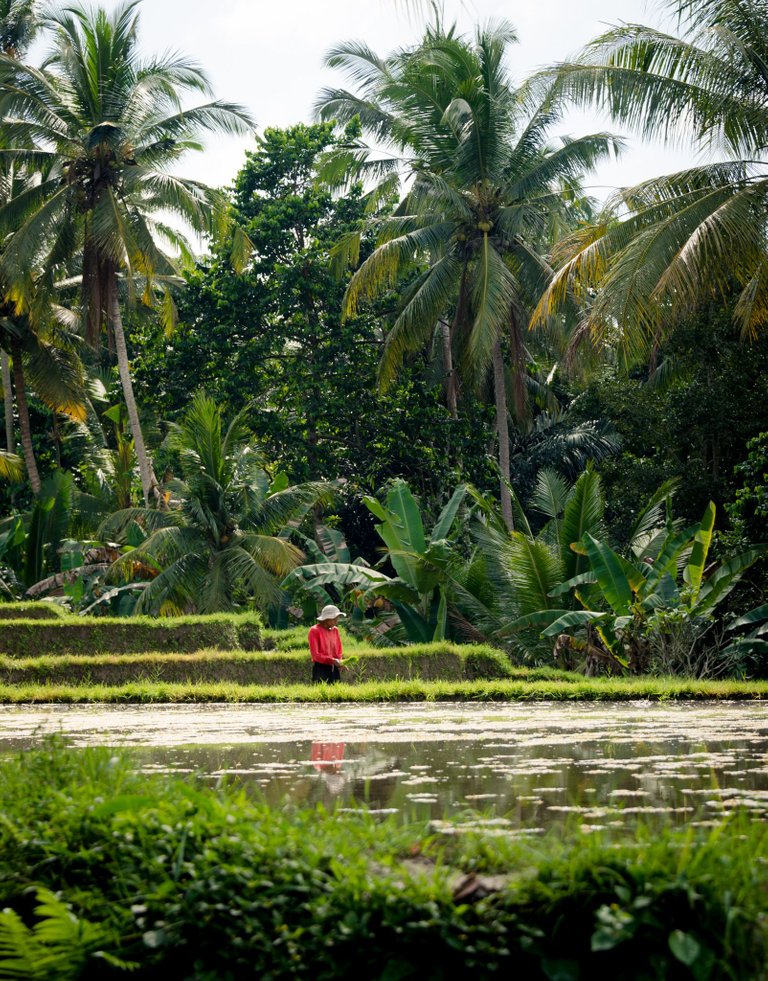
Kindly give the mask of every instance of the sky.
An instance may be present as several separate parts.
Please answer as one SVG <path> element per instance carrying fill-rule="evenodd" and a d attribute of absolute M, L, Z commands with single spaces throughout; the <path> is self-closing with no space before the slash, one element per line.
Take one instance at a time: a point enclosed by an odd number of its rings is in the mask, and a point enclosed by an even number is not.
<path fill-rule="evenodd" d="M 149 0 L 144 0 L 141 9 L 141 44 L 148 54 L 175 49 L 199 61 L 211 77 L 216 97 L 245 104 L 255 118 L 258 129 L 311 120 L 314 99 L 322 86 L 341 83 L 341 76 L 323 67 L 325 53 L 341 40 L 363 39 L 381 55 L 418 40 L 423 14 L 416 15 L 405 0 Z M 521 80 L 535 68 L 567 58 L 608 26 L 622 21 L 662 24 L 659 7 L 640 0 L 444 0 L 445 19 L 456 20 L 464 31 L 488 19 L 508 19 L 516 27 L 521 42 L 511 50 L 510 68 L 516 80 Z M 594 195 L 604 199 L 613 187 L 628 185 L 694 163 L 692 152 L 675 151 L 634 138 L 620 160 L 604 164 L 587 182 Z M 252 139 L 211 137 L 204 153 L 191 154 L 184 162 L 184 174 L 217 186 L 229 184 L 242 164 L 245 150 L 254 146 Z M 619 131 L 606 120 L 589 113 L 573 113 L 554 134 L 575 136 L 601 130 Z M 119 0 L 97 0 L 102 5 L 113 9 Z"/>

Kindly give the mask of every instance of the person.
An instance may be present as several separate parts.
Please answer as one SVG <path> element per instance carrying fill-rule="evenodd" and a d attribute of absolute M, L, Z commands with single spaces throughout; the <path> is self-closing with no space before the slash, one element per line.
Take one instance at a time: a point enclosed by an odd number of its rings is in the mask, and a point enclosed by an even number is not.
<path fill-rule="evenodd" d="M 336 773 L 341 772 L 344 758 L 345 742 L 328 742 L 315 740 L 312 744 L 310 758 L 314 768 L 323 773 Z"/>
<path fill-rule="evenodd" d="M 312 683 L 332 683 L 340 681 L 340 669 L 343 662 L 343 655 L 341 638 L 337 624 L 344 615 L 335 605 L 326 605 L 317 618 L 317 623 L 310 628 L 308 638 L 312 662 Z"/>

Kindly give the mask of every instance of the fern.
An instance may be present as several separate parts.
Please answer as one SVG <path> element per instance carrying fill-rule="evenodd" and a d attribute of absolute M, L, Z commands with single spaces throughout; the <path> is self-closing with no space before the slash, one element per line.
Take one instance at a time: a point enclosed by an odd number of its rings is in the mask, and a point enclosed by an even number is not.
<path fill-rule="evenodd" d="M 85 966 L 96 960 L 101 960 L 115 970 L 130 971 L 137 967 L 135 963 L 124 961 L 107 952 L 103 947 L 115 945 L 116 940 L 110 930 L 102 925 L 77 917 L 69 906 L 48 890 L 40 888 L 36 894 L 38 904 L 35 909 L 36 922 L 30 928 L 13 909 L 5 909 L 0 914 L 0 979 L 39 979 L 43 981 L 69 981 L 80 976 Z"/>

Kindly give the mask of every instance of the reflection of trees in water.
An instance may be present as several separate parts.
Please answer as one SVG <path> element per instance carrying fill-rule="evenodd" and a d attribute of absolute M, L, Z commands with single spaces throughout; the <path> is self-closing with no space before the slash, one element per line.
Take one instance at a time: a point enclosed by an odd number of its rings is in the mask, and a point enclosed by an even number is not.
<path fill-rule="evenodd" d="M 644 740 L 611 742 L 607 739 L 590 739 L 570 744 L 526 745 L 519 742 L 501 743 L 496 735 L 491 749 L 485 740 L 393 743 L 345 743 L 326 741 L 273 744 L 269 743 L 139 750 L 143 763 L 210 774 L 242 770 L 219 778 L 235 782 L 274 807 L 288 800 L 298 805 L 362 803 L 372 808 L 395 808 L 415 818 L 478 811 L 507 817 L 514 827 L 539 827 L 568 820 L 564 813 L 549 811 L 551 805 L 618 809 L 641 806 L 665 808 L 704 805 L 705 796 L 682 793 L 685 788 L 740 787 L 745 791 L 768 789 L 768 776 L 760 770 L 761 747 L 745 740 L 702 743 L 679 739 L 655 742 Z M 693 770 L 693 765 L 706 759 L 691 754 L 712 752 L 716 767 Z M 667 813 L 649 816 L 662 822 L 691 820 L 691 815 Z M 415 803 L 409 795 L 436 795 L 437 803 Z M 696 773 L 695 779 L 677 779 L 675 773 Z M 467 797 L 490 794 L 495 797 L 473 801 Z M 724 770 L 740 771 L 737 776 L 723 774 Z"/>

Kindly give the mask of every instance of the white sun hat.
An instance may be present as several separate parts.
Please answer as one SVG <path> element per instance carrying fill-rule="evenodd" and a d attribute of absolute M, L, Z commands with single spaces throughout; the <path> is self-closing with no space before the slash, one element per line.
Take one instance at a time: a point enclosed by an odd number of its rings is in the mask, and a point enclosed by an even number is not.
<path fill-rule="evenodd" d="M 336 605 L 327 605 L 322 609 L 320 614 L 317 618 L 318 623 L 319 622 L 340 617 L 346 617 L 346 614 L 342 613 Z"/>

